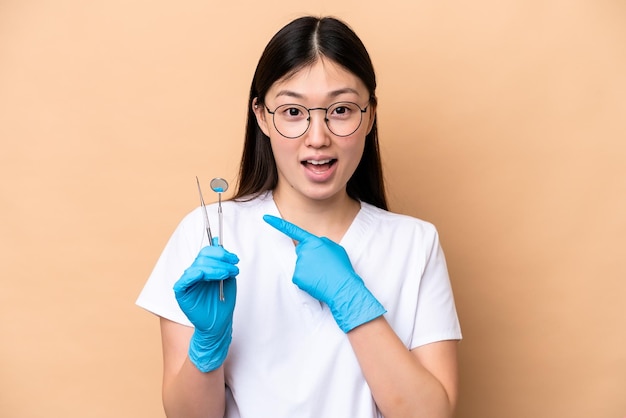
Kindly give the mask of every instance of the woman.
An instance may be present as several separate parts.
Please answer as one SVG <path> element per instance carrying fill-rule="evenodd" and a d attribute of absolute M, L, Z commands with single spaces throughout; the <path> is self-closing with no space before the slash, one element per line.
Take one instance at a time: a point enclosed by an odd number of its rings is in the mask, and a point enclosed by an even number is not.
<path fill-rule="evenodd" d="M 375 77 L 367 50 L 347 24 L 333 18 L 302 17 L 288 24 L 271 39 L 259 61 L 250 92 L 247 129 L 237 192 L 232 200 L 223 203 L 225 248 L 207 245 L 200 207 L 185 218 L 171 237 L 137 303 L 160 316 L 164 358 L 163 401 L 168 417 L 430 417 L 451 417 L 457 399 L 456 342 L 461 336 L 446 267 L 435 228 L 427 222 L 387 211 L 377 139 Z M 216 215 L 215 207 L 209 206 L 209 214 Z M 220 281 L 225 297 L 220 301 Z"/>

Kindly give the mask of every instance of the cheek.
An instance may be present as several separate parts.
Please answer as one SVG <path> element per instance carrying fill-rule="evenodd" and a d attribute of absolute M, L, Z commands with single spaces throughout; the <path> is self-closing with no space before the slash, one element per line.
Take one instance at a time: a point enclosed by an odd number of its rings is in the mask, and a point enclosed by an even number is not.
<path fill-rule="evenodd" d="M 277 167 L 280 170 L 286 168 L 285 166 L 291 162 L 289 161 L 295 161 L 296 149 L 296 144 L 292 144 L 288 142 L 281 138 L 270 137 L 270 141 Z"/>
<path fill-rule="evenodd" d="M 365 141 L 363 140 L 356 143 L 348 149 L 346 149 L 346 153 L 349 157 L 352 165 L 355 170 L 362 158 L 364 151 Z"/>

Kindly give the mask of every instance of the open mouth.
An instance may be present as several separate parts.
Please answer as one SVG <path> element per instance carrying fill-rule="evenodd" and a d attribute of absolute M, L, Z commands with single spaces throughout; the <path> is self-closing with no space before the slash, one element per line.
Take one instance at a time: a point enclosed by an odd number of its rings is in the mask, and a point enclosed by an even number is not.
<path fill-rule="evenodd" d="M 318 172 L 322 172 L 326 171 L 332 167 L 336 163 L 337 159 L 327 159 L 323 160 L 305 160 L 300 163 L 312 171 Z"/>

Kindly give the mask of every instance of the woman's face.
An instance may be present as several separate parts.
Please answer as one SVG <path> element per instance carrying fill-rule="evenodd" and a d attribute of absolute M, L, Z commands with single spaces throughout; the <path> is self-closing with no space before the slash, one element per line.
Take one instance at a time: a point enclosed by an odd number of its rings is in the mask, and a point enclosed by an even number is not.
<path fill-rule="evenodd" d="M 265 106 L 256 104 L 254 109 L 260 129 L 270 138 L 278 173 L 278 183 L 274 192 L 276 196 L 302 198 L 319 201 L 346 197 L 346 184 L 356 169 L 362 157 L 366 136 L 371 129 L 374 121 L 375 111 L 369 104 L 370 93 L 360 79 L 331 60 L 319 59 L 313 64 L 298 71 L 290 77 L 279 80 L 272 85 L 265 98 Z M 348 136 L 338 136 L 332 133 L 326 123 L 324 110 L 310 110 L 310 122 L 307 130 L 302 136 L 292 139 L 286 137 L 277 131 L 273 118 L 282 117 L 287 124 L 291 124 L 293 120 L 306 118 L 306 109 L 318 108 L 326 108 L 337 102 L 355 102 L 361 109 L 368 108 L 362 115 L 361 126 Z M 337 127 L 347 115 L 346 108 L 340 107 L 328 115 L 332 127 Z M 303 112 L 296 108 L 288 107 L 276 110 L 280 106 L 288 104 L 300 105 L 306 108 Z M 288 131 L 281 129 L 290 136 Z M 267 109 L 275 114 L 270 114 Z"/>

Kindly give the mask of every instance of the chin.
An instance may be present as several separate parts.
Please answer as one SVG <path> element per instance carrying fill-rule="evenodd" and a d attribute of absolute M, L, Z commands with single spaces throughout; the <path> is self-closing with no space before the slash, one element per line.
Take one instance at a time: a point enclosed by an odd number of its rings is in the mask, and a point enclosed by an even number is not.
<path fill-rule="evenodd" d="M 335 200 L 336 199 L 346 197 L 347 193 L 345 188 L 339 190 L 335 189 L 331 189 L 327 187 L 320 187 L 322 188 L 313 187 L 303 193 L 304 196 L 312 200 L 321 201 Z"/>

